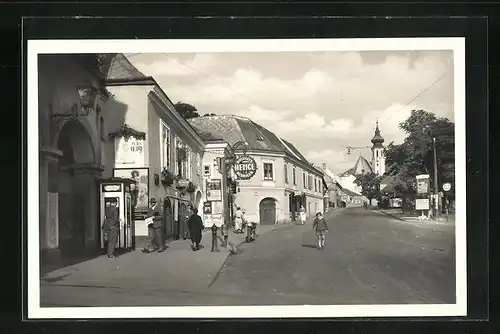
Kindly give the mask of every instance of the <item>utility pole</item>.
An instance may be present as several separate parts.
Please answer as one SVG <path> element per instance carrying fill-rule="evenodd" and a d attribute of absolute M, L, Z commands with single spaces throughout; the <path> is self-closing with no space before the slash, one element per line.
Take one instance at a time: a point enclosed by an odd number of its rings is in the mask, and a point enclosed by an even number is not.
<path fill-rule="evenodd" d="M 436 143 L 436 139 L 437 138 L 433 137 L 433 145 L 434 165 L 434 186 L 435 206 L 435 217 L 436 221 L 438 221 L 439 211 L 439 200 L 438 189 L 439 191 L 438 185 L 437 164 Z"/>

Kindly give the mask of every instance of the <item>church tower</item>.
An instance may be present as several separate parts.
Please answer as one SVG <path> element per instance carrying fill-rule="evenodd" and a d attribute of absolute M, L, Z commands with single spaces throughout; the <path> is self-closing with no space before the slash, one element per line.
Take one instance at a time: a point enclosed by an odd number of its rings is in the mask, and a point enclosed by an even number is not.
<path fill-rule="evenodd" d="M 373 145 L 371 149 L 372 151 L 372 169 L 375 174 L 379 175 L 383 175 L 385 172 L 385 166 L 384 145 L 383 147 L 384 138 L 381 136 L 377 120 L 377 123 L 374 137 L 371 140 Z"/>

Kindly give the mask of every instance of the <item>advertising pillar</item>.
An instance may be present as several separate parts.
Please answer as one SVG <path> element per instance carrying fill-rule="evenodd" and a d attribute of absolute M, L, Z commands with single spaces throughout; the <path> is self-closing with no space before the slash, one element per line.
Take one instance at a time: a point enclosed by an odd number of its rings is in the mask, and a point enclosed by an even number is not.
<path fill-rule="evenodd" d="M 429 218 L 430 203 L 429 196 L 429 185 L 430 187 L 429 179 L 429 175 L 427 174 L 416 175 L 416 192 L 415 210 L 421 211 L 421 217 Z M 426 217 L 425 212 L 428 212 Z"/>

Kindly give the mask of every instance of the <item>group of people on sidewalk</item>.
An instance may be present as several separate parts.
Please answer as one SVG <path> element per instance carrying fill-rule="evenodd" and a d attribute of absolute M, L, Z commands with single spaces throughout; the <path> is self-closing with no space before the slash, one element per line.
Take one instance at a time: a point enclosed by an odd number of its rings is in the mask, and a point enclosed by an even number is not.
<path fill-rule="evenodd" d="M 167 249 L 163 237 L 163 216 L 155 198 L 151 198 L 147 214 L 148 231 L 149 241 L 148 245 L 142 249 L 142 253 L 163 252 Z M 108 258 L 116 257 L 115 249 L 117 244 L 120 225 L 120 220 L 116 201 L 110 201 L 106 203 L 104 222 L 102 227 Z M 196 208 L 191 208 L 191 213 L 187 220 L 187 227 L 191 241 L 191 249 L 195 251 L 199 250 L 204 228 L 203 222 Z M 325 243 L 325 233 L 329 230 L 326 221 L 321 212 L 317 212 L 316 217 L 313 223 L 313 228 L 316 232 L 318 243 L 318 249 L 323 250 Z M 234 223 L 235 233 L 243 233 L 244 224 L 249 226 L 244 217 L 244 213 L 239 206 L 236 208 L 234 219 Z M 217 227 L 212 227 L 212 251 L 217 251 L 217 247 L 213 247 L 217 245 Z M 305 209 L 302 205 L 299 212 L 301 221 L 301 225 L 305 225 L 306 217 Z M 252 226 L 250 234 L 254 234 L 256 228 Z M 252 238 L 252 235 L 247 236 L 247 242 Z M 224 238 L 228 237 L 224 234 Z"/>

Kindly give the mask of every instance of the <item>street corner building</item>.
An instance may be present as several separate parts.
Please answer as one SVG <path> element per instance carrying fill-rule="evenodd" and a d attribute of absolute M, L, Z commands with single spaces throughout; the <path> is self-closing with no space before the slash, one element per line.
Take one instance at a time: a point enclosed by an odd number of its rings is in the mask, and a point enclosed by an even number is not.
<path fill-rule="evenodd" d="M 106 86 L 113 98 L 108 100 L 104 107 L 108 121 L 109 140 L 106 145 L 107 155 L 114 158 L 107 165 L 106 176 L 135 179 L 137 185 L 135 207 L 135 236 L 144 236 L 148 234 L 147 227 L 139 222 L 144 220 L 149 204 L 149 199 L 156 198 L 164 213 L 164 238 L 177 238 L 184 233 L 185 221 L 190 206 L 202 209 L 202 183 L 201 164 L 203 157 L 205 144 L 202 139 L 186 120 L 178 113 L 172 102 L 153 77 L 146 76 L 136 69 L 122 54 L 115 58 L 107 77 Z"/>
<path fill-rule="evenodd" d="M 203 175 L 207 179 L 220 177 L 216 161 L 213 156 L 208 154 L 209 142 L 215 149 L 219 146 L 220 154 L 224 154 L 224 141 L 235 153 L 237 158 L 231 174 L 235 175 L 234 168 L 238 169 L 238 157 L 248 157 L 246 162 L 254 165 L 251 169 L 256 168 L 255 173 L 250 173 L 251 177 L 245 178 L 236 178 L 237 190 L 234 195 L 233 206 L 240 207 L 245 212 L 246 220 L 259 224 L 272 224 L 283 223 L 294 220 L 301 206 L 306 209 L 308 215 L 313 215 L 319 211 L 324 211 L 324 190 L 323 171 L 309 163 L 305 157 L 289 142 L 281 138 L 274 133 L 245 117 L 226 115 L 209 115 L 190 119 L 189 122 L 205 140 L 207 144 L 206 157 L 203 162 Z"/>

